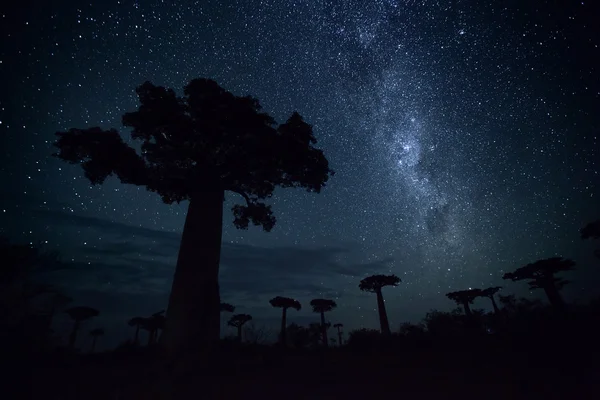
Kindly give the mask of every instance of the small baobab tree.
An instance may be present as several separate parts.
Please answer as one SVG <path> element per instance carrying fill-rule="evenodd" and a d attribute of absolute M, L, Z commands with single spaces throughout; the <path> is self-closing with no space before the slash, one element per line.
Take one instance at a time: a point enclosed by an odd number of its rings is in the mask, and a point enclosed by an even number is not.
<path fill-rule="evenodd" d="M 228 322 L 228 325 L 236 328 L 237 330 L 237 337 L 239 342 L 241 343 L 242 341 L 242 331 L 244 324 L 252 320 L 252 316 L 247 314 L 234 314 Z"/>
<path fill-rule="evenodd" d="M 337 306 L 336 302 L 332 300 L 328 299 L 313 299 L 310 303 L 314 313 L 320 313 L 321 321 L 321 330 L 322 342 L 325 347 L 328 347 L 327 330 L 324 313 L 329 312 L 336 308 Z"/>
<path fill-rule="evenodd" d="M 585 240 L 588 239 L 592 239 L 600 242 L 600 219 L 589 223 L 580 230 L 581 239 Z M 600 258 L 600 247 L 594 251 L 596 257 Z"/>
<path fill-rule="evenodd" d="M 359 289 L 366 292 L 375 293 L 377 297 L 377 301 L 380 324 L 381 332 L 382 334 L 387 336 L 391 335 L 385 304 L 382 294 L 382 288 L 386 286 L 397 286 L 401 281 L 401 279 L 395 275 L 372 275 L 361 280 L 359 284 Z"/>
<path fill-rule="evenodd" d="M 337 323 L 332 326 L 337 329 L 338 337 L 338 342 L 341 347 L 343 344 L 343 333 L 342 329 L 344 325 L 341 323 Z"/>
<path fill-rule="evenodd" d="M 472 318 L 472 312 L 469 305 L 473 303 L 474 299 L 481 296 L 481 289 L 469 289 L 465 290 L 447 293 L 446 296 L 451 300 L 455 301 L 459 305 L 463 305 L 465 314 L 468 318 Z"/>
<path fill-rule="evenodd" d="M 298 311 L 302 308 L 300 302 L 294 299 L 286 297 L 277 296 L 269 301 L 269 302 L 273 307 L 282 309 L 282 318 L 280 335 L 279 339 L 281 344 L 285 346 L 287 344 L 286 337 L 286 333 L 287 321 L 286 323 L 287 309 L 292 308 Z"/>
<path fill-rule="evenodd" d="M 499 313 L 499 309 L 496 303 L 494 296 L 502 287 L 500 286 L 494 286 L 496 287 L 491 287 L 481 290 L 480 297 L 486 297 L 490 299 L 491 300 L 495 315 Z"/>
<path fill-rule="evenodd" d="M 74 322 L 72 330 L 69 339 L 69 347 L 73 347 L 75 345 L 77 334 L 80 328 L 81 323 L 86 320 L 90 319 L 99 315 L 99 311 L 93 308 L 84 306 L 79 306 L 70 308 L 65 311 Z"/>
<path fill-rule="evenodd" d="M 503 279 L 508 279 L 515 281 L 527 280 L 531 289 L 543 289 L 547 296 L 551 305 L 558 310 L 564 309 L 565 305 L 560 293 L 560 289 L 570 281 L 554 276 L 560 272 L 573 270 L 576 265 L 574 261 L 560 257 L 554 257 L 552 258 L 544 259 L 531 263 L 519 268 L 513 272 L 504 274 Z"/>
<path fill-rule="evenodd" d="M 234 225 L 239 229 L 247 229 L 250 223 L 270 232 L 277 220 L 267 202 L 276 188 L 303 188 L 310 192 L 319 193 L 333 173 L 322 150 L 312 146 L 317 142 L 311 126 L 295 111 L 285 123 L 277 124 L 272 116 L 263 111 L 258 99 L 248 96 L 236 96 L 209 79 L 193 79 L 184 87 L 183 96 L 178 96 L 174 90 L 146 82 L 136 89 L 140 104 L 138 109 L 123 115 L 122 124 L 131 129 L 131 139 L 141 142 L 140 151 L 126 143 L 116 129 L 104 130 L 98 127 L 57 132 L 56 146 L 59 150 L 55 155 L 61 160 L 81 167 L 92 185 L 101 184 L 111 175 L 116 175 L 122 183 L 143 186 L 161 196 L 164 203 L 189 202 L 167 310 L 166 328 L 162 341 L 170 358 L 176 358 L 193 348 L 207 355 L 220 337 L 219 305 L 220 299 L 218 280 L 221 249 L 224 199 L 226 194 L 238 197 L 242 203 L 233 206 Z"/>
<path fill-rule="evenodd" d="M 135 318 L 131 318 L 128 322 L 129 327 L 136 327 L 133 343 L 138 344 L 139 344 L 139 333 L 140 327 L 144 325 L 146 319 L 142 317 L 133 317 Z"/>
<path fill-rule="evenodd" d="M 100 328 L 97 328 L 90 331 L 90 335 L 92 338 L 92 343 L 91 352 L 92 354 L 95 350 L 95 348 L 98 337 L 103 336 L 105 332 L 104 333 L 104 329 Z"/>

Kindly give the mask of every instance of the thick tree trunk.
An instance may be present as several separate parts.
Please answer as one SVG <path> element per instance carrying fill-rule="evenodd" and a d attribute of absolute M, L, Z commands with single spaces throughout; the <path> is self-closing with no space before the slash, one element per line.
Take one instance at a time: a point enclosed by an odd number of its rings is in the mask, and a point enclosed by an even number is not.
<path fill-rule="evenodd" d="M 553 284 L 545 287 L 544 286 L 544 290 L 551 304 L 556 310 L 560 310 L 560 311 L 564 310 L 565 304 L 557 288 Z"/>
<path fill-rule="evenodd" d="M 282 311 L 282 317 L 281 330 L 280 337 L 281 343 L 284 347 L 285 346 L 287 345 L 286 336 L 286 318 L 287 308 L 283 306 Z"/>
<path fill-rule="evenodd" d="M 93 336 L 93 340 L 92 344 L 91 353 L 94 353 L 95 352 L 95 348 L 97 339 L 97 336 Z"/>
<path fill-rule="evenodd" d="M 174 360 L 187 356 L 204 358 L 217 348 L 220 334 L 220 300 L 218 279 L 222 234 L 224 191 L 218 190 L 210 193 L 202 193 L 193 197 L 190 202 L 184 228 L 175 272 L 166 317 L 166 326 L 161 338 L 168 357 Z"/>
<path fill-rule="evenodd" d="M 472 316 L 472 313 L 468 302 L 465 302 L 463 303 L 465 314 L 469 320 Z"/>
<path fill-rule="evenodd" d="M 385 304 L 382 294 L 381 289 L 376 291 L 378 308 L 380 323 L 381 333 L 387 336 L 391 335 Z"/>
<path fill-rule="evenodd" d="M 321 315 L 321 326 L 322 340 L 325 347 L 328 347 L 327 328 L 325 322 L 324 312 L 322 310 Z"/>
<path fill-rule="evenodd" d="M 138 324 L 137 323 L 136 328 L 134 340 L 134 343 L 137 344 L 139 343 L 139 335 L 140 325 Z"/>
<path fill-rule="evenodd" d="M 79 328 L 80 324 L 80 321 L 78 320 L 77 319 L 74 323 L 73 328 L 70 335 L 69 340 L 69 347 L 74 347 L 76 340 L 77 332 Z"/>
<path fill-rule="evenodd" d="M 493 306 L 494 312 L 495 314 L 499 314 L 499 310 L 496 303 L 493 295 L 491 295 L 490 298 L 491 301 Z"/>
<path fill-rule="evenodd" d="M 339 327 L 338 330 L 338 337 L 339 341 L 338 339 L 339 346 L 342 346 L 343 344 L 342 335 L 342 333 Z"/>
<path fill-rule="evenodd" d="M 239 325 L 237 328 L 237 330 L 238 342 L 242 343 L 242 325 Z"/>

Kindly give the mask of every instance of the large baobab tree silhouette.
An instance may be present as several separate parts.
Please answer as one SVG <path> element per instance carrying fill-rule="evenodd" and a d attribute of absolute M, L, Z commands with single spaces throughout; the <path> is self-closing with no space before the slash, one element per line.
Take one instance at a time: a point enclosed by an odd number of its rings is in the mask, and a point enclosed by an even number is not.
<path fill-rule="evenodd" d="M 102 184 L 108 176 L 115 175 L 124 183 L 145 186 L 148 190 L 158 193 L 166 204 L 188 200 L 189 204 L 168 305 L 166 326 L 163 341 L 169 355 L 186 354 L 190 346 L 199 346 L 208 352 L 219 339 L 219 291 L 218 278 L 222 232 L 224 195 L 229 192 L 241 197 L 245 204 L 233 206 L 234 226 L 245 230 L 251 222 L 269 232 L 277 222 L 270 206 L 265 203 L 276 187 L 299 187 L 318 194 L 333 173 L 322 151 L 312 146 L 316 143 L 312 127 L 295 111 L 285 123 L 277 125 L 270 115 L 262 111 L 258 100 L 250 96 L 239 97 L 225 90 L 212 80 L 195 78 L 184 87 L 184 96 L 178 97 L 175 91 L 146 82 L 136 89 L 140 104 L 137 111 L 126 113 L 122 119 L 123 125 L 132 129 L 131 138 L 142 141 L 140 154 L 126 143 L 115 129 L 105 130 L 100 128 L 74 129 L 58 133 L 55 145 L 59 150 L 55 155 L 64 161 L 81 166 L 92 184 Z"/>
<path fill-rule="evenodd" d="M 342 346 L 343 344 L 343 340 L 342 336 L 343 334 L 342 329 L 344 325 L 341 323 L 337 323 L 333 325 L 337 330 L 338 336 L 338 340 L 339 346 Z"/>
<path fill-rule="evenodd" d="M 400 278 L 395 275 L 372 275 L 361 280 L 359 284 L 360 290 L 376 294 L 377 298 L 378 310 L 380 323 L 381 333 L 388 336 L 391 335 L 385 304 L 382 294 L 382 288 L 386 286 L 396 286 L 401 282 Z"/>
<path fill-rule="evenodd" d="M 146 318 L 140 317 L 133 317 L 135 318 L 131 318 L 128 322 L 128 325 L 136 328 L 133 342 L 137 345 L 138 343 L 139 345 L 139 333 L 140 327 L 144 325 L 146 322 Z"/>
<path fill-rule="evenodd" d="M 95 350 L 95 348 L 98 337 L 103 336 L 105 332 L 104 333 L 104 329 L 100 328 L 97 328 L 90 331 L 90 335 L 92 338 L 92 343 L 91 352 L 92 354 Z"/>
<path fill-rule="evenodd" d="M 587 239 L 592 239 L 600 241 L 600 219 L 589 223 L 580 230 L 580 234 L 582 239 L 586 240 Z M 600 249 L 595 249 L 594 253 L 596 257 L 600 258 Z"/>
<path fill-rule="evenodd" d="M 481 290 L 480 296 L 489 298 L 491 300 L 495 314 L 499 314 L 499 309 L 496 303 L 494 296 L 502 287 L 501 286 L 497 286 L 495 287 L 491 287 Z"/>
<path fill-rule="evenodd" d="M 574 269 L 576 265 L 574 261 L 560 257 L 553 257 L 546 259 L 542 259 L 519 268 L 513 272 L 504 274 L 503 279 L 509 279 L 513 281 L 527 280 L 531 289 L 543 289 L 547 296 L 551 305 L 558 310 L 564 310 L 565 304 L 559 292 L 561 288 L 570 281 L 555 276 L 557 273 Z"/>
<path fill-rule="evenodd" d="M 276 308 L 282 308 L 282 317 L 280 337 L 280 341 L 283 346 L 287 345 L 286 336 L 286 331 L 287 321 L 286 323 L 287 309 L 292 308 L 298 311 L 301 309 L 301 304 L 297 300 L 290 298 L 278 296 L 268 301 L 272 306 Z"/>
<path fill-rule="evenodd" d="M 237 334 L 238 340 L 241 344 L 242 340 L 242 329 L 244 325 L 248 322 L 252 320 L 252 316 L 247 314 L 234 314 L 228 322 L 228 325 L 236 328 L 237 330 Z"/>
<path fill-rule="evenodd" d="M 459 305 L 463 305 L 465 314 L 468 318 L 472 318 L 472 312 L 470 308 L 470 304 L 472 304 L 475 298 L 481 296 L 481 289 L 468 289 L 470 290 L 465 290 L 447 293 L 445 296 L 454 301 Z"/>
<path fill-rule="evenodd" d="M 325 320 L 324 313 L 331 311 L 338 306 L 335 301 L 327 299 L 313 299 L 310 303 L 314 313 L 320 313 L 321 320 L 321 324 L 320 326 L 323 345 L 328 348 L 327 327 Z"/>
<path fill-rule="evenodd" d="M 77 334 L 81 324 L 84 321 L 90 319 L 99 315 L 99 311 L 93 308 L 84 306 L 79 306 L 70 308 L 65 311 L 74 322 L 72 330 L 69 339 L 69 347 L 73 347 L 76 341 Z"/>

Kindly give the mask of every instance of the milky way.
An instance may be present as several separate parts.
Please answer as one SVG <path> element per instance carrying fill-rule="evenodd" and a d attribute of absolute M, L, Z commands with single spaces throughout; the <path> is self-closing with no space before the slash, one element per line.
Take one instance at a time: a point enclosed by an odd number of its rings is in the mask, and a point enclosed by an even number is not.
<path fill-rule="evenodd" d="M 272 1 L 201 1 L 108 1 L 98 5 L 44 5 L 3 12 L 1 127 L 6 154 L 1 174 L 6 196 L 2 204 L 3 230 L 16 240 L 46 241 L 83 269 L 76 280 L 81 298 L 107 305 L 115 297 L 131 303 L 131 311 L 113 307 L 114 319 L 164 306 L 177 248 L 176 236 L 183 227 L 186 204 L 168 206 L 142 188 L 126 187 L 112 179 L 101 187 L 91 187 L 78 169 L 51 158 L 53 133 L 73 127 L 120 127 L 120 115 L 136 107 L 135 87 L 147 80 L 179 91 L 193 77 L 209 77 L 236 94 L 253 94 L 280 123 L 295 109 L 310 123 L 336 174 L 319 196 L 295 190 L 276 191 L 272 204 L 279 222 L 272 233 L 234 230 L 228 212 L 225 219 L 222 282 L 224 297 L 267 319 L 272 317 L 267 298 L 286 290 L 303 301 L 322 295 L 336 298 L 340 306 L 334 316 L 351 326 L 376 326 L 375 300 L 357 290 L 359 277 L 375 272 L 399 274 L 404 283 L 386 293 L 392 324 L 421 317 L 428 309 L 452 307 L 442 295 L 451 290 L 501 283 L 502 272 L 542 257 L 560 254 L 587 264 L 588 248 L 578 239 L 578 228 L 598 216 L 598 116 L 600 88 L 592 60 L 600 56 L 590 5 L 575 2 L 562 10 L 534 1 Z M 596 278 L 586 275 L 570 288 L 575 297 L 589 289 Z M 290 257 L 294 257 L 306 261 L 305 273 Z M 505 290 L 525 292 L 522 287 L 508 285 Z M 276 258 L 282 265 L 262 268 Z M 226 209 L 239 199 L 229 196 Z M 129 243 L 126 252 L 115 244 Z M 65 215 L 92 219 L 69 220 Z"/>

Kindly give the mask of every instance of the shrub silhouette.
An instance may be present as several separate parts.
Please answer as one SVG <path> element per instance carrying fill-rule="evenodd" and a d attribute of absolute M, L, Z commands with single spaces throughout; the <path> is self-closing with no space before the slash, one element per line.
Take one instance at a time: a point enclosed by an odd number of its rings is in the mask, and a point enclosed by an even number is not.
<path fill-rule="evenodd" d="M 313 299 L 310 303 L 311 307 L 313 308 L 313 312 L 320 313 L 321 321 L 321 339 L 324 346 L 328 348 L 327 330 L 327 326 L 325 320 L 324 313 L 331 311 L 338 306 L 335 301 L 327 299 Z"/>
<path fill-rule="evenodd" d="M 400 278 L 395 275 L 374 275 L 363 279 L 359 285 L 360 290 L 368 292 L 375 293 L 377 297 L 377 301 L 380 324 L 382 334 L 389 336 L 391 334 L 384 300 L 382 294 L 382 288 L 386 286 L 396 286 L 401 282 Z"/>
<path fill-rule="evenodd" d="M 242 329 L 244 325 L 248 322 L 252 320 L 252 316 L 247 314 L 234 314 L 228 322 L 228 325 L 236 328 L 237 330 L 237 336 L 238 342 L 242 343 Z"/>
<path fill-rule="evenodd" d="M 301 304 L 297 300 L 290 298 L 277 296 L 269 301 L 272 306 L 276 308 L 282 308 L 282 318 L 280 336 L 280 340 L 281 344 L 285 346 L 287 344 L 286 337 L 286 325 L 287 327 L 286 319 L 287 309 L 292 308 L 298 311 L 301 309 Z"/>
<path fill-rule="evenodd" d="M 286 331 L 288 341 L 291 345 L 293 347 L 297 349 L 302 349 L 307 347 L 312 343 L 311 338 L 311 333 L 308 328 L 293 323 L 288 325 Z M 318 335 L 320 335 L 320 328 L 318 331 Z"/>
<path fill-rule="evenodd" d="M 98 127 L 57 132 L 57 157 L 72 164 L 80 165 L 91 184 L 102 184 L 108 176 L 115 175 L 124 183 L 145 186 L 148 190 L 158 193 L 167 205 L 189 199 L 189 204 L 168 305 L 164 344 L 171 357 L 183 356 L 191 346 L 199 346 L 208 352 L 219 339 L 219 293 L 218 278 L 222 233 L 224 196 L 226 192 L 239 195 L 246 203 L 232 207 L 235 227 L 245 230 L 251 222 L 267 231 L 272 229 L 276 221 L 270 206 L 265 203 L 276 187 L 299 187 L 318 194 L 333 173 L 322 151 L 312 146 L 316 143 L 312 127 L 295 111 L 284 124 L 276 125 L 273 117 L 261 111 L 259 100 L 249 96 L 235 96 L 210 79 L 194 79 L 185 86 L 183 97 L 178 97 L 173 90 L 145 82 L 136 89 L 140 104 L 137 111 L 126 113 L 122 119 L 123 125 L 132 129 L 131 138 L 141 141 L 141 154 L 128 145 L 115 129 L 103 130 Z"/>
<path fill-rule="evenodd" d="M 527 280 L 531 289 L 543 289 L 549 300 L 551 305 L 556 309 L 564 309 L 564 301 L 560 295 L 560 289 L 570 281 L 555 277 L 555 274 L 565 271 L 573 270 L 575 266 L 575 262 L 569 259 L 565 259 L 561 257 L 554 257 L 552 258 L 544 259 L 531 263 L 519 268 L 513 272 L 504 274 L 503 279 L 509 279 L 513 281 Z"/>
<path fill-rule="evenodd" d="M 90 319 L 99 315 L 99 311 L 93 308 L 84 306 L 79 306 L 77 307 L 70 308 L 65 311 L 74 322 L 72 330 L 69 339 L 69 347 L 74 347 L 76 340 L 77 333 L 80 328 L 81 322 Z"/>
<path fill-rule="evenodd" d="M 97 328 L 90 331 L 90 335 L 92 338 L 92 342 L 91 353 L 94 353 L 96 344 L 98 337 L 103 336 L 105 332 L 104 333 L 104 329 L 100 328 Z"/>

